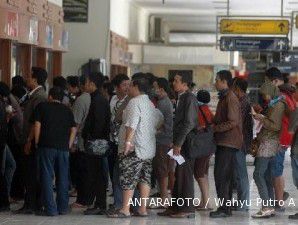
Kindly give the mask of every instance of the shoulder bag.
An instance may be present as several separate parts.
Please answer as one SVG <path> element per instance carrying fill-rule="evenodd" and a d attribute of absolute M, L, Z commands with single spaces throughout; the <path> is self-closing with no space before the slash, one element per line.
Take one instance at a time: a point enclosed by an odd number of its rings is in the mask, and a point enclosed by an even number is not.
<path fill-rule="evenodd" d="M 214 138 L 214 133 L 210 123 L 208 121 L 203 111 L 199 108 L 200 112 L 201 112 L 203 117 L 206 124 L 206 127 L 202 129 L 198 128 L 197 128 L 193 130 L 188 134 L 186 138 L 185 145 L 186 150 L 185 151 L 185 155 L 187 158 L 194 159 L 199 158 L 213 154 L 216 150 L 216 144 Z"/>

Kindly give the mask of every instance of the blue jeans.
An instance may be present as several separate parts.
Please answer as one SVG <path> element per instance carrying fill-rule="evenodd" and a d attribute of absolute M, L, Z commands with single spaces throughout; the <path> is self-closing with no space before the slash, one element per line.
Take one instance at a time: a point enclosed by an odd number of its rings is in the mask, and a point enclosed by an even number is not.
<path fill-rule="evenodd" d="M 7 186 L 7 191 L 9 196 L 10 196 L 11 186 L 12 181 L 14 173 L 16 169 L 16 163 L 14 158 L 9 147 L 6 144 L 5 149 L 5 153 L 4 151 L 5 159 L 5 171 L 4 173 Z"/>
<path fill-rule="evenodd" d="M 265 204 L 266 207 L 270 207 L 266 205 L 269 201 L 270 200 L 274 200 L 274 195 L 272 178 L 272 174 L 274 166 L 274 157 L 269 158 L 265 157 L 256 157 L 255 162 L 255 169 L 253 175 L 255 182 L 257 186 L 260 197 L 263 201 L 263 205 Z"/>
<path fill-rule="evenodd" d="M 247 203 L 247 204 L 244 205 L 243 208 L 239 208 L 239 210 L 246 210 L 250 207 L 246 206 L 249 204 L 250 197 L 249 186 L 249 181 L 246 163 L 246 155 L 244 151 L 240 150 L 236 152 L 235 163 L 235 175 L 237 186 L 237 192 L 238 200 L 240 200 Z"/>
<path fill-rule="evenodd" d="M 68 205 L 69 201 L 68 189 L 69 185 L 69 152 L 63 149 L 45 148 L 39 148 L 40 157 L 41 179 L 42 194 L 45 208 L 48 215 L 53 216 L 59 214 L 66 214 L 69 209 Z M 56 198 L 57 204 L 54 199 L 53 187 L 53 183 L 54 177 L 56 182 L 57 194 Z"/>
<path fill-rule="evenodd" d="M 294 184 L 298 190 L 298 157 L 297 155 L 293 155 L 292 154 L 291 159 L 292 175 Z"/>
<path fill-rule="evenodd" d="M 120 173 L 119 166 L 119 162 L 118 158 L 115 164 L 114 164 L 113 181 L 113 187 L 114 203 L 114 207 L 117 208 L 122 208 L 123 201 L 122 196 L 122 189 L 120 183 Z"/>
<path fill-rule="evenodd" d="M 279 177 L 283 175 L 284 165 L 285 155 L 287 148 L 288 147 L 282 147 L 276 155 L 274 159 L 274 164 L 273 177 Z"/>

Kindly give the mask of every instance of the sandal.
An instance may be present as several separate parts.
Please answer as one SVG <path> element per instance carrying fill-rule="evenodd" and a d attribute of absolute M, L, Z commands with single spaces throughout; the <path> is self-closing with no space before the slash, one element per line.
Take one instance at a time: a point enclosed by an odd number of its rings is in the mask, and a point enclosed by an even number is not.
<path fill-rule="evenodd" d="M 87 206 L 74 202 L 75 203 L 71 204 L 71 208 L 78 209 L 87 209 Z"/>
<path fill-rule="evenodd" d="M 207 207 L 201 207 L 199 206 L 194 209 L 197 211 L 212 211 L 213 209 L 209 207 L 205 208 Z"/>
<path fill-rule="evenodd" d="M 180 218 L 183 219 L 181 218 L 186 218 L 191 219 L 195 218 L 195 214 L 193 213 L 176 213 L 178 214 L 173 214 L 169 216 L 172 218 L 178 218 L 176 219 Z"/>
<path fill-rule="evenodd" d="M 110 218 L 131 218 L 131 215 L 127 215 L 123 213 L 118 210 L 119 211 L 116 211 L 112 214 L 108 214 L 107 217 Z"/>
<path fill-rule="evenodd" d="M 166 207 L 162 206 L 152 207 L 150 206 L 146 208 L 153 210 L 157 210 L 164 209 L 164 210 L 167 209 Z"/>
<path fill-rule="evenodd" d="M 134 212 L 133 215 L 135 217 L 148 217 L 149 216 L 146 212 L 146 214 L 139 213 L 138 211 L 136 212 Z"/>

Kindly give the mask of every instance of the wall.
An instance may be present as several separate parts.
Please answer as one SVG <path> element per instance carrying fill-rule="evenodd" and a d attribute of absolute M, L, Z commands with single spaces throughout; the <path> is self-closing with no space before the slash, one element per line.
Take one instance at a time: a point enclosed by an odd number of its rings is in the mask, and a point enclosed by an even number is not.
<path fill-rule="evenodd" d="M 62 6 L 62 4 L 63 0 L 48 0 L 48 1 L 57 5 Z"/>
<path fill-rule="evenodd" d="M 192 70 L 193 72 L 193 82 L 197 84 L 196 88 L 201 89 L 201 88 L 208 89 L 213 89 L 214 77 L 214 66 L 198 65 L 153 65 L 143 64 L 145 65 L 133 66 L 133 68 L 132 73 L 140 71 L 145 72 L 150 72 L 159 77 L 164 77 L 168 79 L 168 71 L 171 70 Z"/>
<path fill-rule="evenodd" d="M 130 7 L 130 2 L 127 0 L 111 0 L 110 3 L 110 30 L 114 32 L 123 37 L 127 38 L 129 37 L 129 33 Z"/>
<path fill-rule="evenodd" d="M 89 0 L 89 7 L 88 23 L 65 23 L 66 30 L 70 31 L 69 32 L 69 50 L 63 57 L 63 75 L 65 76 L 78 74 L 78 71 L 82 64 L 86 63 L 90 58 L 108 58 L 109 44 L 109 36 L 110 0 Z"/>
<path fill-rule="evenodd" d="M 135 43 L 144 42 L 147 40 L 148 26 L 148 20 L 149 14 L 145 9 L 140 7 L 131 1 L 129 0 L 111 0 L 110 3 L 111 4 L 110 11 L 110 29 L 119 35 L 124 37 L 128 39 L 130 43 Z"/>

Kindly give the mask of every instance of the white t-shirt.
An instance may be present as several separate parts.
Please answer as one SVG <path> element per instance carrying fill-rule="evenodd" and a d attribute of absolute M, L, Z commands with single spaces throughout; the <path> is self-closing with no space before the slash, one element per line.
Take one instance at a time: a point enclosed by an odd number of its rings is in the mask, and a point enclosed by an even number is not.
<path fill-rule="evenodd" d="M 156 134 L 158 125 L 163 122 L 163 116 L 161 112 L 157 109 L 154 106 L 147 95 L 140 95 L 130 100 L 126 108 L 123 113 L 123 122 L 120 129 L 119 138 L 119 153 L 123 153 L 125 149 L 126 127 L 129 127 L 135 130 L 134 137 L 132 143 L 137 156 L 138 157 L 144 160 L 148 159 L 152 159 L 155 155 L 156 149 Z"/>

